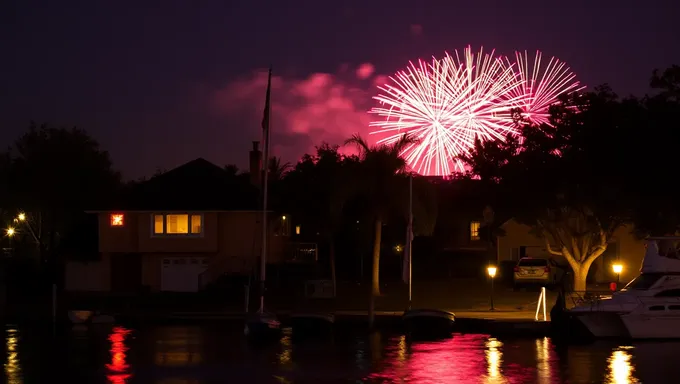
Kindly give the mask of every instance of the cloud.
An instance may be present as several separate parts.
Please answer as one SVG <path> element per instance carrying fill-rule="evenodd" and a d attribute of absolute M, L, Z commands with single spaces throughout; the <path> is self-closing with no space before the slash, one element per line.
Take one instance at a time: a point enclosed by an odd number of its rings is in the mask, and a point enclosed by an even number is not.
<path fill-rule="evenodd" d="M 314 147 L 325 141 L 331 144 L 340 144 L 351 135 L 358 133 L 370 140 L 368 127 L 371 117 L 367 112 L 374 104 L 372 98 L 376 93 L 376 81 L 383 81 L 386 77 L 374 74 L 375 68 L 371 63 L 364 63 L 352 71 L 344 65 L 336 74 L 326 73 L 314 73 L 304 78 L 272 76 L 271 113 L 272 154 L 281 157 L 286 161 L 296 162 L 304 153 L 314 152 Z M 261 124 L 267 83 L 267 70 L 259 70 L 210 93 L 212 111 L 230 122 L 237 121 L 246 125 L 254 138 L 259 137 L 259 128 Z M 353 152 L 350 148 L 344 148 L 343 152 Z"/>
<path fill-rule="evenodd" d="M 411 35 L 416 36 L 421 36 L 423 33 L 423 29 L 422 25 L 418 24 L 411 24 L 410 27 L 410 31 Z"/>
<path fill-rule="evenodd" d="M 367 79 L 374 73 L 375 69 L 373 65 L 369 63 L 364 63 L 357 68 L 356 73 L 356 74 L 358 78 L 363 80 Z"/>

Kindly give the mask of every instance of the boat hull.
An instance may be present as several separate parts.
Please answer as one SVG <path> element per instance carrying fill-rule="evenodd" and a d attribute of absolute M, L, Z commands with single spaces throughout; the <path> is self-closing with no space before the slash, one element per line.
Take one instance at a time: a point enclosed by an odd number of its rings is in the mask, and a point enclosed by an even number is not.
<path fill-rule="evenodd" d="M 256 314 L 247 318 L 244 332 L 251 340 L 258 341 L 266 341 L 280 338 L 281 334 L 281 325 L 276 316 L 269 314 Z"/>
<path fill-rule="evenodd" d="M 594 338 L 622 338 L 629 337 L 628 331 L 621 319 L 621 314 L 616 312 L 594 311 L 584 312 L 575 313 L 574 316 L 590 333 Z"/>
<path fill-rule="evenodd" d="M 629 336 L 633 339 L 680 339 L 680 316 L 652 316 L 636 314 L 621 315 L 621 320 L 627 329 Z"/>
<path fill-rule="evenodd" d="M 403 315 L 402 320 L 406 331 L 410 336 L 419 338 L 442 337 L 450 337 L 453 331 L 455 320 L 455 314 L 446 311 L 434 310 L 408 310 Z"/>

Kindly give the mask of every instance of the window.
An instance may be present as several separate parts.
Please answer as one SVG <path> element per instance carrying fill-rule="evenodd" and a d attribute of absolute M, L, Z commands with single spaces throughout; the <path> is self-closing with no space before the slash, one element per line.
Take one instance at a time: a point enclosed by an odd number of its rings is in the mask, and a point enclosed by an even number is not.
<path fill-rule="evenodd" d="M 202 220 L 203 216 L 200 214 L 153 214 L 153 235 L 168 235 L 172 236 L 179 235 L 202 235 Z"/>
<path fill-rule="evenodd" d="M 192 215 L 191 218 L 191 233 L 194 234 L 198 234 L 202 232 L 202 224 L 201 215 Z"/>
<path fill-rule="evenodd" d="M 162 215 L 154 215 L 154 234 L 163 234 L 164 232 L 164 216 Z"/>
<path fill-rule="evenodd" d="M 548 260 L 544 259 L 538 259 L 524 258 L 519 261 L 518 266 L 527 267 L 547 267 L 549 263 Z"/>
<path fill-rule="evenodd" d="M 113 227 L 119 227 L 124 225 L 124 214 L 116 213 L 114 214 L 110 214 L 110 225 Z"/>
<path fill-rule="evenodd" d="M 642 274 L 635 278 L 622 289 L 622 291 L 631 290 L 646 290 L 650 288 L 658 282 L 664 275 L 657 273 L 648 273 L 646 274 Z"/>
<path fill-rule="evenodd" d="M 472 241 L 476 241 L 480 240 L 480 231 L 481 223 L 477 221 L 474 221 L 470 223 L 470 238 Z"/>
<path fill-rule="evenodd" d="M 300 235 L 301 229 L 300 225 L 298 225 L 295 227 L 295 231 L 296 235 Z"/>

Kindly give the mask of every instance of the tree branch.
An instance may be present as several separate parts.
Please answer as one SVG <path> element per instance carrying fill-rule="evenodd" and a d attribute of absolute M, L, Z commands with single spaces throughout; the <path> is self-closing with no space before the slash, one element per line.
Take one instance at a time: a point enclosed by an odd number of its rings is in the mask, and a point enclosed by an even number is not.
<path fill-rule="evenodd" d="M 563 253 L 552 249 L 550 244 L 548 238 L 544 236 L 546 250 L 549 254 L 557 256 L 563 256 Z"/>

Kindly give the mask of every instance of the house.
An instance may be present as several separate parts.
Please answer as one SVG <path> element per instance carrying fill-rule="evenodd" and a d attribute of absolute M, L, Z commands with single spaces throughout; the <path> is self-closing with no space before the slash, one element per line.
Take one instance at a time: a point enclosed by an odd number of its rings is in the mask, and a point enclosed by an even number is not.
<path fill-rule="evenodd" d="M 259 266 L 262 244 L 262 212 L 259 208 L 259 167 L 261 155 L 255 142 L 251 155 L 251 173 L 234 176 L 220 167 L 200 158 L 137 185 L 113 208 L 89 212 L 98 216 L 98 249 L 101 260 L 76 267 L 72 265 L 73 273 L 65 279 L 76 282 L 86 269 L 97 276 L 98 286 L 78 287 L 78 284 L 65 284 L 73 290 L 94 290 L 117 293 L 147 291 L 195 292 L 204 288 L 223 275 L 251 275 Z M 291 217 L 268 211 L 267 262 L 273 264 L 300 261 L 315 262 L 317 255 L 316 244 L 291 243 Z"/>
<path fill-rule="evenodd" d="M 637 238 L 632 232 L 632 227 L 624 226 L 618 229 L 612 237 L 605 252 L 591 266 L 589 277 L 593 282 L 604 283 L 616 281 L 617 277 L 613 270 L 612 265 L 619 262 L 623 267 L 620 278 L 621 282 L 628 282 L 638 275 L 645 252 L 645 246 L 644 241 Z M 552 258 L 559 263 L 566 265 L 566 261 L 559 256 L 550 255 L 547 251 L 545 245 L 545 240 L 534 233 L 531 227 L 520 223 L 514 220 L 509 220 L 502 225 L 505 235 L 499 237 L 497 243 L 498 263 L 509 262 L 515 262 L 523 257 Z"/>

